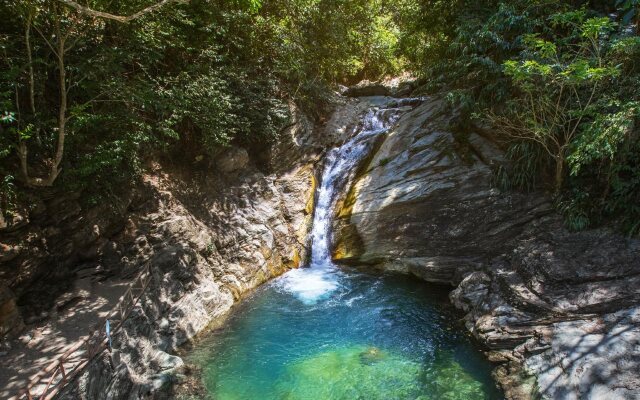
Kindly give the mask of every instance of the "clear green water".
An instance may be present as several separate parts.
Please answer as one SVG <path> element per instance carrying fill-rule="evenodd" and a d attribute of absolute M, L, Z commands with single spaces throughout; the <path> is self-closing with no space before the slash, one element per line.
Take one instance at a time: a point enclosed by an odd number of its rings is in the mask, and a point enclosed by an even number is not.
<path fill-rule="evenodd" d="M 490 378 L 491 366 L 463 333 L 450 309 L 444 290 L 407 277 L 394 275 L 371 275 L 349 270 L 332 270 L 322 275 L 322 284 L 331 288 L 317 297 L 295 291 L 301 282 L 286 276 L 262 287 L 241 304 L 224 327 L 199 341 L 186 359 L 202 367 L 204 384 L 211 398 L 220 400 L 243 399 L 373 399 L 469 400 L 502 398 Z M 310 282 L 306 279 L 301 285 L 309 288 Z"/>

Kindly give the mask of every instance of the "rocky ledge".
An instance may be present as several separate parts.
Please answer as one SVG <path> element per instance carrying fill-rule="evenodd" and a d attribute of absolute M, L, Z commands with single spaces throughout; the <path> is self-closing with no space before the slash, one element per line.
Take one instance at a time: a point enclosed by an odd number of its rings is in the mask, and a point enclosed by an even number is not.
<path fill-rule="evenodd" d="M 89 208 L 81 202 L 79 194 L 53 193 L 39 198 L 35 207 L 23 211 L 5 226 L 0 226 L 0 334 L 8 335 L 2 346 L 15 349 L 21 344 L 8 340 L 26 329 L 25 337 L 38 330 L 38 324 L 55 323 L 56 305 L 69 296 L 79 279 L 92 285 L 112 279 L 132 281 L 144 265 L 149 265 L 151 277 L 147 290 L 113 339 L 113 349 L 94 359 L 79 377 L 69 384 L 59 397 L 67 399 L 105 399 L 172 398 L 171 383 L 187 371 L 184 362 L 176 355 L 178 348 L 208 326 L 222 321 L 235 302 L 257 286 L 303 263 L 308 251 L 308 230 L 312 219 L 316 167 L 322 151 L 341 139 L 357 121 L 363 106 L 355 100 L 343 99 L 332 117 L 321 125 L 312 122 L 292 104 L 293 123 L 284 129 L 276 147 L 251 155 L 245 149 L 232 147 L 210 160 L 195 159 L 183 166 L 151 164 L 147 167 L 143 181 L 110 204 L 104 203 Z M 16 364 L 9 373 L 11 382 L 1 394 L 9 396 L 22 387 L 21 366 Z M 65 304 L 65 312 L 74 313 L 73 303 Z M 12 356 L 3 350 L 3 358 Z"/>
<path fill-rule="evenodd" d="M 130 215 L 131 241 L 150 264 L 152 276 L 149 287 L 113 342 L 113 350 L 94 361 L 80 378 L 68 386 L 63 398 L 120 399 L 136 399 L 151 395 L 161 398 L 174 380 L 184 373 L 184 362 L 176 355 L 177 349 L 210 324 L 218 322 L 245 293 L 291 268 L 299 267 L 307 252 L 306 236 L 311 219 L 314 185 L 313 170 L 310 165 L 302 165 L 277 178 L 256 173 L 245 176 L 244 182 L 236 184 L 215 195 L 211 193 L 200 198 L 202 204 L 194 205 L 195 196 L 190 194 L 188 203 L 181 195 L 180 185 L 170 177 L 147 177 L 148 190 L 155 192 L 153 199 L 134 215 Z"/>
<path fill-rule="evenodd" d="M 488 132 L 468 132 L 456 129 L 456 116 L 438 99 L 428 97 L 424 103 L 405 115 L 377 146 L 340 203 L 335 224 L 334 259 L 339 262 L 371 265 L 377 268 L 407 272 L 430 282 L 445 283 L 457 286 L 450 296 L 453 303 L 466 313 L 464 322 L 468 330 L 488 348 L 487 356 L 498 364 L 494 374 L 509 399 L 639 399 L 640 392 L 640 241 L 628 239 L 607 230 L 595 230 L 578 233 L 568 232 L 544 193 L 502 193 L 492 187 L 492 172 L 503 154 Z"/>

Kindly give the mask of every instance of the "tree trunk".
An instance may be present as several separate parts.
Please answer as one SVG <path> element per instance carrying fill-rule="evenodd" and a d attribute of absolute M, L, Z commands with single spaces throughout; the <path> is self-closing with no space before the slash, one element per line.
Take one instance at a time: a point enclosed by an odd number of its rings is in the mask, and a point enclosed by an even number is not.
<path fill-rule="evenodd" d="M 29 98 L 30 110 L 34 119 L 36 114 L 35 99 L 35 77 L 33 63 L 32 51 L 30 38 L 31 24 L 33 20 L 34 16 L 32 13 L 29 13 L 27 20 L 25 31 L 25 41 L 27 56 L 28 63 L 29 83 Z M 34 131 L 37 144 L 41 147 L 42 143 L 39 127 L 36 126 Z"/>
<path fill-rule="evenodd" d="M 28 173 L 28 152 L 26 144 L 22 139 L 19 139 L 18 148 L 18 156 L 20 161 L 20 165 L 21 173 L 25 181 L 29 184 L 32 183 Z"/>
<path fill-rule="evenodd" d="M 55 28 L 56 48 L 54 52 L 57 59 L 57 64 L 59 72 L 59 104 L 58 127 L 58 136 L 55 155 L 51 161 L 50 171 L 47 177 L 43 178 L 34 178 L 29 176 L 28 169 L 28 149 L 26 144 L 19 136 L 18 141 L 18 154 L 20 161 L 20 168 L 23 176 L 28 185 L 37 186 L 52 186 L 61 171 L 60 165 L 63 157 L 66 134 L 67 110 L 67 95 L 66 74 L 64 58 L 66 50 L 65 45 L 67 36 L 62 34 L 61 23 L 61 16 L 58 7 L 54 4 L 55 18 L 54 26 Z M 29 76 L 29 100 L 31 112 L 35 115 L 35 84 L 31 45 L 30 40 L 30 32 L 33 15 L 29 12 L 25 29 L 25 37 Z"/>
<path fill-rule="evenodd" d="M 564 169 L 565 163 L 563 155 L 561 154 L 555 156 L 555 185 L 554 190 L 555 194 L 559 194 L 562 188 L 564 180 Z"/>
<path fill-rule="evenodd" d="M 60 18 L 58 17 L 56 22 L 57 55 L 59 74 L 59 90 L 60 94 L 59 105 L 58 128 L 58 136 L 56 152 L 54 157 L 49 176 L 46 181 L 46 186 L 51 186 L 59 175 L 60 171 L 59 167 L 63 158 L 66 133 L 66 124 L 67 98 L 66 75 L 64 59 L 65 51 L 65 36 L 63 36 L 60 27 Z"/>
<path fill-rule="evenodd" d="M 25 33 L 25 40 L 27 56 L 29 76 L 29 93 L 30 109 L 32 114 L 35 115 L 36 112 L 35 107 L 35 84 L 33 64 L 32 56 L 32 52 L 30 40 L 30 35 L 31 23 L 33 16 L 31 13 L 29 13 L 26 24 Z"/>
<path fill-rule="evenodd" d="M 25 41 L 28 64 L 29 78 L 29 101 L 30 109 L 33 118 L 35 115 L 35 85 L 31 45 L 30 40 L 30 34 L 31 24 L 33 16 L 30 12 L 26 20 L 25 34 Z M 27 146 L 23 139 L 19 136 L 18 139 L 18 155 L 20 162 L 20 170 L 25 182 L 30 183 L 30 180 L 28 172 L 28 151 Z M 40 142 L 38 135 L 37 137 L 38 142 Z"/>

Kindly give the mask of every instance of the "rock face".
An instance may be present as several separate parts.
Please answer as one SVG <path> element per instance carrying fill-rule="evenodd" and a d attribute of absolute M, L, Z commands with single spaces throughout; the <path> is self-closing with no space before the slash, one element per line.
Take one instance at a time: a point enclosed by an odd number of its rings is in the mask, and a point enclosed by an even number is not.
<path fill-rule="evenodd" d="M 219 322 L 230 309 L 246 292 L 292 268 L 299 267 L 307 252 L 306 236 L 311 221 L 314 187 L 313 168 L 309 165 L 301 165 L 278 177 L 263 176 L 259 173 L 246 177 L 244 183 L 228 188 L 214 197 L 210 192 L 188 204 L 182 202 L 178 182 L 148 179 L 149 190 L 157 190 L 158 196 L 137 213 L 131 216 L 137 254 L 144 254 L 151 266 L 152 278 L 149 288 L 113 342 L 113 351 L 94 361 L 81 377 L 68 386 L 61 398 L 136 399 L 152 396 L 162 398 L 162 394 L 183 371 L 184 363 L 175 354 L 178 348 L 211 323 Z"/>
<path fill-rule="evenodd" d="M 7 286 L 0 284 L 0 337 L 11 336 L 17 334 L 24 326 L 22 318 L 18 310 L 15 297 L 12 291 Z"/>
<path fill-rule="evenodd" d="M 474 271 L 491 253 L 498 254 L 508 246 L 508 242 L 521 232 L 526 223 L 550 212 L 550 206 L 544 198 L 522 196 L 518 199 L 502 196 L 490 187 L 492 162 L 499 157 L 499 152 L 491 142 L 475 133 L 460 139 L 446 128 L 450 121 L 442 115 L 442 102 L 427 101 L 401 118 L 396 128 L 390 132 L 346 197 L 338 215 L 334 258 L 340 261 L 383 265 L 388 269 L 396 269 L 413 273 L 432 282 L 458 283 L 466 271 Z"/>
<path fill-rule="evenodd" d="M 89 207 L 82 203 L 80 194 L 57 193 L 41 196 L 31 209 L 25 210 L 0 230 L 0 328 L 3 334 L 17 334 L 20 329 L 9 330 L 9 325 L 19 328 L 21 313 L 29 326 L 38 319 L 48 318 L 48 311 L 59 294 L 69 291 L 80 274 L 95 273 L 89 279 L 133 279 L 148 262 L 152 277 L 147 290 L 113 339 L 113 350 L 98 357 L 57 397 L 67 399 L 110 399 L 171 398 L 167 390 L 184 369 L 184 363 L 176 354 L 177 349 L 209 325 L 221 322 L 235 302 L 257 286 L 303 263 L 308 253 L 308 232 L 312 219 L 315 185 L 315 165 L 326 145 L 340 139 L 337 133 L 327 134 L 325 128 L 313 124 L 299 111 L 284 135 L 283 146 L 268 154 L 273 174 L 261 172 L 243 148 L 230 148 L 214 159 L 215 169 L 204 166 L 148 166 L 143 182 L 110 204 L 104 203 Z M 333 129 L 340 123 L 333 120 L 326 124 Z M 354 108 L 345 104 L 339 109 L 350 110 Z"/>
<path fill-rule="evenodd" d="M 390 90 L 384 85 L 380 83 L 367 81 L 366 80 L 348 88 L 344 91 L 343 95 L 350 97 L 356 97 L 379 96 L 386 96 L 390 94 Z"/>
<path fill-rule="evenodd" d="M 455 118 L 438 99 L 427 99 L 424 103 L 405 115 L 374 152 L 339 206 L 334 232 L 334 259 L 340 262 L 372 265 L 378 268 L 408 272 L 430 282 L 446 283 L 458 286 L 451 294 L 452 302 L 465 312 L 465 326 L 489 349 L 488 356 L 500 364 L 494 373 L 508 398 L 591 399 L 609 398 L 640 399 L 640 319 L 640 241 L 627 239 L 607 231 L 567 232 L 544 194 L 501 193 L 491 187 L 492 169 L 501 159 L 501 151 L 486 134 L 456 132 Z"/>

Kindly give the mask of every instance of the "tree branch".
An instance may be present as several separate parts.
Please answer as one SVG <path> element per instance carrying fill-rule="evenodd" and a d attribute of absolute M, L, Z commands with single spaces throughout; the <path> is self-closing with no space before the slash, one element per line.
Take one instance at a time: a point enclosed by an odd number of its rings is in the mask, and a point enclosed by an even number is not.
<path fill-rule="evenodd" d="M 84 14 L 95 17 L 113 20 L 123 23 L 127 23 L 159 9 L 167 4 L 176 2 L 179 3 L 186 3 L 190 0 L 162 0 L 159 2 L 128 16 L 122 16 L 96 10 L 84 6 L 72 0 L 58 0 L 62 3 Z"/>

